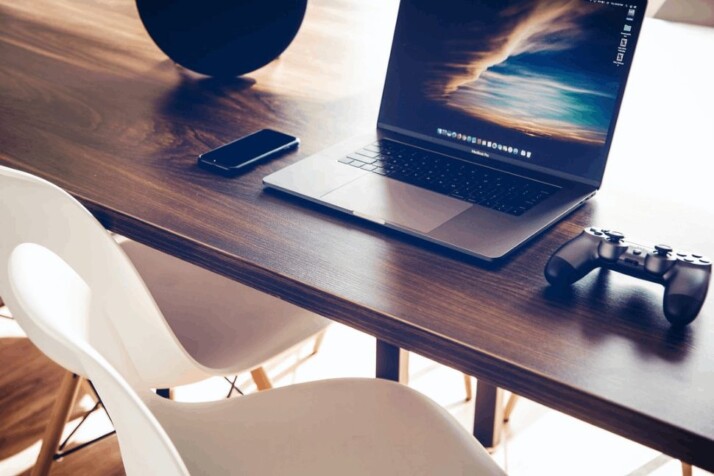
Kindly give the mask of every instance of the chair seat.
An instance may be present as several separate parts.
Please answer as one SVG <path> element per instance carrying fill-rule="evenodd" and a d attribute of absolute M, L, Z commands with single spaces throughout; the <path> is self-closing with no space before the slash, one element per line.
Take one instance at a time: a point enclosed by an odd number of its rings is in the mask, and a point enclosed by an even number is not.
<path fill-rule="evenodd" d="M 226 375 L 254 369 L 276 355 L 318 333 L 329 325 L 329 320 L 269 295 L 174 257 L 133 241 L 125 240 L 119 242 L 142 277 L 174 333 L 187 352 L 199 363 Z"/>
<path fill-rule="evenodd" d="M 0 188 L 8 217 L 26 217 L 7 229 L 0 247 L 0 294 L 7 300 L 14 317 L 35 345 L 64 368 L 91 379 L 115 427 L 127 474 L 301 474 L 305 475 L 362 474 L 408 475 L 429 474 L 502 474 L 478 443 L 449 415 L 430 400 L 405 387 L 385 381 L 350 379 L 303 384 L 215 402 L 183 403 L 161 398 L 150 390 L 169 372 L 183 373 L 179 366 L 198 366 L 181 347 L 131 263 L 92 215 L 66 192 L 31 175 L 0 167 Z M 279 308 L 276 301 L 244 308 L 220 299 L 221 307 L 208 317 L 206 304 L 216 297 L 233 297 L 250 291 L 195 268 L 183 268 L 183 262 L 160 259 L 153 253 L 135 259 L 158 296 L 170 290 L 171 299 L 162 303 L 186 347 L 195 342 L 206 342 L 193 350 L 195 356 L 218 366 L 226 362 L 224 353 L 214 349 L 255 341 L 266 328 L 282 333 L 294 316 L 268 321 L 262 313 Z M 77 388 L 77 377 L 68 374 L 50 424 L 61 427 Z M 327 321 L 311 317 L 320 325 L 299 327 L 307 335 L 324 326 Z M 236 311 L 250 312 L 254 319 L 238 320 Z M 125 246 L 131 253 L 141 253 L 141 246 Z M 226 336 L 232 326 L 245 329 Z M 44 464 L 37 471 L 46 472 L 50 465 Z"/>
<path fill-rule="evenodd" d="M 336 379 L 293 385 L 229 400 L 201 403 L 183 403 L 151 398 L 148 404 L 182 456 L 191 474 L 292 475 L 462 475 L 500 475 L 504 474 L 482 447 L 447 412 L 425 396 L 405 386 L 384 380 L 358 379 Z"/>

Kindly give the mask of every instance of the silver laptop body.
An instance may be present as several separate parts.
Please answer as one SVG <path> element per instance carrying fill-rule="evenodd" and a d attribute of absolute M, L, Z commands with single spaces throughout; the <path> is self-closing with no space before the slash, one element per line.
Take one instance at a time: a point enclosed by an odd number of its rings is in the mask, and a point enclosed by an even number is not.
<path fill-rule="evenodd" d="M 479 2 L 451 0 L 452 8 L 426 0 L 403 0 L 400 7 L 376 132 L 342 142 L 263 178 L 266 186 L 489 261 L 502 258 L 583 204 L 599 188 L 646 3 L 637 1 L 626 5 L 584 0 L 574 6 L 568 1 Z M 549 192 L 534 204 L 517 208 L 511 202 L 501 205 L 424 185 L 425 163 L 430 160 L 447 170 L 465 170 L 480 177 L 506 177 L 501 183 L 526 183 L 527 187 L 545 187 Z M 420 159 L 422 177 L 417 181 L 391 176 L 382 166 L 390 149 Z M 523 44 L 516 44 L 505 61 L 496 63 L 488 56 L 495 43 L 484 41 L 485 37 L 507 38 L 512 29 L 526 26 L 537 32 Z M 581 66 L 574 59 L 586 54 L 593 58 Z M 559 106 L 566 112 L 553 115 Z"/>

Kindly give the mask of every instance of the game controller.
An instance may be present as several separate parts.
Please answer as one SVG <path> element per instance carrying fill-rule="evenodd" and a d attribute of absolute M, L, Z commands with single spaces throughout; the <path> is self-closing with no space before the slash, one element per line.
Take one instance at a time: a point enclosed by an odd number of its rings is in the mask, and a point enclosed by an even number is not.
<path fill-rule="evenodd" d="M 659 245 L 649 248 L 624 240 L 624 235 L 616 231 L 592 227 L 588 227 L 578 236 L 562 245 L 551 257 L 545 267 L 545 277 L 552 285 L 559 286 L 569 285 L 577 281 L 597 267 L 601 267 L 642 279 L 664 285 L 664 315 L 670 323 L 677 326 L 684 326 L 693 321 L 702 307 L 708 290 L 712 266 L 711 260 L 699 254 L 679 252 L 666 245 Z"/>

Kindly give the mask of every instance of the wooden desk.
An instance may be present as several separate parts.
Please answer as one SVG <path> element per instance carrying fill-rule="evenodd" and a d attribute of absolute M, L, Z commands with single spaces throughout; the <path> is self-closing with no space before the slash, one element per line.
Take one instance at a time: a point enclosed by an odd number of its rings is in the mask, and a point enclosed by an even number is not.
<path fill-rule="evenodd" d="M 613 273 L 593 272 L 564 295 L 549 290 L 541 272 L 548 257 L 563 242 L 591 223 L 622 230 L 633 240 L 663 242 L 714 256 L 714 189 L 704 166 L 712 159 L 714 119 L 713 65 L 714 33 L 707 29 L 649 21 L 642 35 L 602 191 L 597 198 L 500 266 L 486 267 L 476 261 L 285 196 L 262 190 L 262 176 L 374 125 L 396 9 L 394 2 L 314 0 L 296 41 L 279 60 L 244 79 L 227 82 L 201 78 L 173 66 L 148 39 L 129 0 L 47 2 L 0 1 L 0 162 L 50 179 L 82 200 L 108 228 L 374 335 L 386 343 L 413 351 L 709 470 L 714 468 L 714 298 L 709 299 L 698 319 L 682 332 L 673 331 L 662 315 L 662 288 Z M 195 167 L 196 154 L 266 125 L 298 135 L 304 142 L 299 152 L 264 165 L 237 179 L 218 178 Z"/>

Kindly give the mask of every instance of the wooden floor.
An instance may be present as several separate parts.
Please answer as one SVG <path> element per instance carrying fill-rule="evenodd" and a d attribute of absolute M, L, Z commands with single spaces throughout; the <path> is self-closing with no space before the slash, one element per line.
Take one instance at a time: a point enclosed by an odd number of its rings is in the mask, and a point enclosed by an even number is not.
<path fill-rule="evenodd" d="M 55 395 L 64 371 L 46 357 L 24 337 L 18 335 L 14 322 L 0 317 L 0 395 L 0 474 L 27 474 L 39 450 L 39 445 Z M 51 475 L 72 475 L 83 474 L 120 475 L 124 473 L 116 437 L 111 437 L 68 456 L 52 468 Z M 82 393 L 72 418 L 76 419 L 83 413 L 81 405 L 90 399 Z"/>
<path fill-rule="evenodd" d="M 511 476 L 550 475 L 572 475 L 681 476 L 678 461 L 637 444 L 521 398 L 505 430 L 504 441 L 493 453 L 494 458 Z M 23 335 L 14 321 L 0 317 L 0 476 L 28 475 L 39 449 L 39 442 L 63 371 L 39 352 Z M 341 376 L 370 377 L 374 368 L 374 339 L 343 326 L 334 325 L 329 328 L 320 354 L 310 358 L 311 343 L 268 365 L 267 370 L 277 387 L 299 382 Z M 424 393 L 442 405 L 469 430 L 473 416 L 473 405 L 464 402 L 463 379 L 459 373 L 418 356 L 411 356 L 410 361 L 410 386 Z M 112 436 L 68 456 L 53 465 L 51 475 L 124 475 L 116 437 Z M 192 401 L 223 398 L 229 387 L 221 378 L 175 389 L 177 400 Z M 80 442 L 103 434 L 111 425 L 103 412 L 97 411 L 76 437 Z M 73 417 L 75 423 L 84 409 L 90 408 L 93 402 L 90 396 L 82 394 Z M 256 391 L 247 373 L 238 377 L 238 386 L 246 392 Z M 694 476 L 711 474 L 695 468 Z"/>

